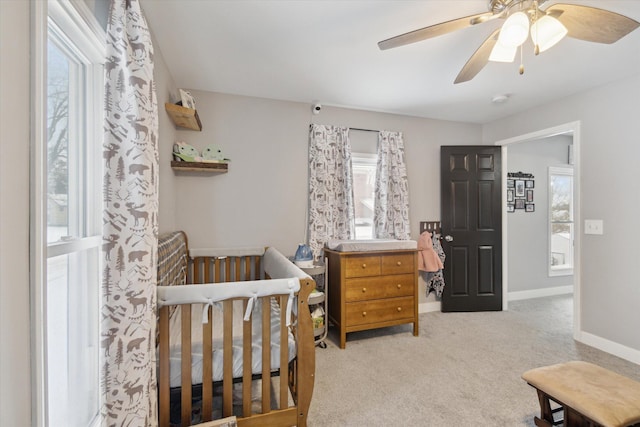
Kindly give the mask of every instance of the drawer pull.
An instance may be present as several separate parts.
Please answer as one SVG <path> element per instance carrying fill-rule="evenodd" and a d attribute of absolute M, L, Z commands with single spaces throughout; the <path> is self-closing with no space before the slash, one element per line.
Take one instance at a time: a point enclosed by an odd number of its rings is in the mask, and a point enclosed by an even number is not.
<path fill-rule="evenodd" d="M 363 311 L 362 314 L 363 317 L 366 316 L 367 312 L 366 314 L 366 311 Z"/>
<path fill-rule="evenodd" d="M 367 264 L 366 266 L 366 263 L 363 263 L 362 266 L 363 269 L 366 268 Z"/>
<path fill-rule="evenodd" d="M 401 261 L 397 261 L 397 266 L 401 266 L 402 262 Z"/>
<path fill-rule="evenodd" d="M 401 289 L 402 284 L 401 286 L 401 284 L 397 284 L 397 288 L 400 289 Z"/>
<path fill-rule="evenodd" d="M 400 312 L 402 311 L 402 307 L 397 307 L 397 311 Z"/>
<path fill-rule="evenodd" d="M 366 287 L 363 287 L 362 290 L 363 293 L 365 293 L 367 289 Z"/>

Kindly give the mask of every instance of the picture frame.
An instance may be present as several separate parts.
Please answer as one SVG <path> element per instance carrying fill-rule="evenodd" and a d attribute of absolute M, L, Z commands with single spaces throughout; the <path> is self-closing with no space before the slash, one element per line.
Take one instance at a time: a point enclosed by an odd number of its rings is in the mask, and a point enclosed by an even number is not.
<path fill-rule="evenodd" d="M 507 189 L 507 202 L 514 202 L 515 196 L 515 194 L 514 189 Z"/>
<path fill-rule="evenodd" d="M 181 99 L 182 103 L 182 106 L 187 108 L 196 109 L 195 99 L 193 97 L 190 92 L 187 91 L 182 89 L 179 89 Z"/>
<path fill-rule="evenodd" d="M 531 203 L 527 203 L 525 206 L 525 211 L 528 212 L 534 212 L 535 210 L 535 204 Z"/>
<path fill-rule="evenodd" d="M 516 199 L 515 202 L 515 209 L 525 209 L 525 200 L 523 199 Z"/>
<path fill-rule="evenodd" d="M 527 203 L 531 203 L 534 201 L 534 197 L 533 190 L 531 189 L 527 189 L 526 192 L 526 201 Z"/>
<path fill-rule="evenodd" d="M 523 180 L 515 180 L 515 196 L 518 197 L 524 197 L 525 195 L 525 181 Z"/>
<path fill-rule="evenodd" d="M 513 204 L 507 204 L 507 212 L 510 213 L 516 212 L 515 211 L 515 205 Z"/>
<path fill-rule="evenodd" d="M 514 188 L 515 186 L 515 181 L 512 179 L 508 179 L 507 182 L 507 188 Z"/>
<path fill-rule="evenodd" d="M 526 180 L 525 185 L 526 188 L 534 188 L 534 180 Z"/>

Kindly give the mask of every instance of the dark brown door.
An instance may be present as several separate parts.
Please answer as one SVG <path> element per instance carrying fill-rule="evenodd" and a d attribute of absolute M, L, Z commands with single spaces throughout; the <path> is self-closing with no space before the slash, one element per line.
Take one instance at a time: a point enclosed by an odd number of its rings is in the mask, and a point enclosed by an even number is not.
<path fill-rule="evenodd" d="M 441 151 L 441 223 L 443 239 L 442 245 L 446 255 L 444 271 L 445 284 L 441 306 L 443 312 L 466 311 L 493 311 L 502 310 L 502 251 L 501 220 L 502 216 L 501 201 L 501 147 L 493 146 L 442 146 Z"/>

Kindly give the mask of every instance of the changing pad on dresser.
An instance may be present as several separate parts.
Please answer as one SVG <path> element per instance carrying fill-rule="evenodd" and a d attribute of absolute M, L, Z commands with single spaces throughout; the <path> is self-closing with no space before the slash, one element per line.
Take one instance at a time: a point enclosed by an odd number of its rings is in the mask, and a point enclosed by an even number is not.
<path fill-rule="evenodd" d="M 331 240 L 325 244 L 330 249 L 341 252 L 358 252 L 375 251 L 392 250 L 413 249 L 417 249 L 417 242 L 413 240 L 376 239 L 370 240 Z"/>

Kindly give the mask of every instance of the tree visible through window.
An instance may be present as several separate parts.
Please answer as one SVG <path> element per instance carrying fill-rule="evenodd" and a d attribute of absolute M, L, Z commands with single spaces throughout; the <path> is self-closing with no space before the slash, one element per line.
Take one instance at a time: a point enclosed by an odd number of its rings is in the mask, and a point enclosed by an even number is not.
<path fill-rule="evenodd" d="M 353 188 L 354 193 L 355 223 L 356 228 L 355 239 L 373 239 L 374 199 L 377 156 L 373 154 L 352 153 Z"/>
<path fill-rule="evenodd" d="M 550 246 L 549 261 L 549 276 L 568 275 L 573 274 L 573 243 L 574 233 L 573 210 L 573 168 L 567 168 L 551 167 L 549 170 L 549 214 L 550 224 L 549 231 Z"/>

